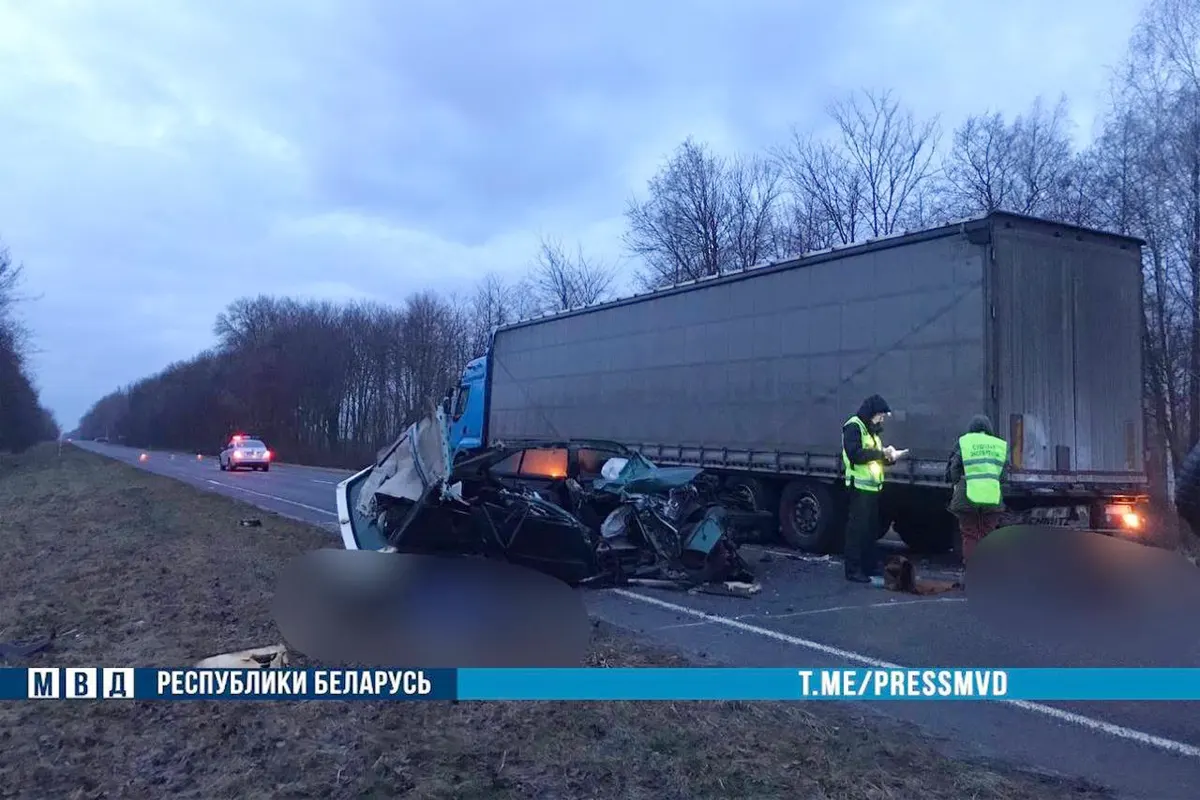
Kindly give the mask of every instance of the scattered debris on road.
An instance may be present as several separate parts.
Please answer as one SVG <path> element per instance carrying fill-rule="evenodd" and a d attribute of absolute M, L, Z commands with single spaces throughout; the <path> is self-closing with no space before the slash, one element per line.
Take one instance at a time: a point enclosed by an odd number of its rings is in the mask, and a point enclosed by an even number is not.
<path fill-rule="evenodd" d="M 47 797 L 409 797 L 846 798 L 921 798 L 925 800 L 1099 800 L 1109 795 L 1092 786 L 944 753 L 918 730 L 837 704 L 673 702 L 407 703 L 369 702 L 158 702 L 0 703 L 6 796 L 34 800 Z M 52 647 L 32 657 L 37 666 L 189 666 L 205 651 L 235 653 L 246 644 L 281 641 L 269 611 L 277 575 L 296 555 L 332 545 L 326 533 L 294 520 L 271 516 L 259 535 L 247 538 L 236 526 L 251 510 L 246 504 L 80 450 L 66 449 L 60 463 L 52 446 L 16 457 L 0 456 L 0 508 L 4 508 L 5 574 L 0 600 L 3 640 L 30 641 L 49 630 L 63 631 Z M 587 667 L 689 666 L 681 657 L 603 627 L 594 629 Z M 291 667 L 326 666 L 290 650 Z M 66 532 L 86 532 L 87 548 Z"/>
<path fill-rule="evenodd" d="M 280 668 L 288 666 L 290 662 L 287 647 L 281 644 L 271 646 L 221 654 L 203 659 L 194 665 L 198 668 L 244 669 L 249 668 Z"/>
<path fill-rule="evenodd" d="M 27 658 L 50 647 L 57 636 L 57 632 L 52 632 L 48 635 L 31 641 L 17 642 L 0 642 L 0 659 L 7 661 Z"/>
<path fill-rule="evenodd" d="M 947 580 L 923 579 L 917 577 L 915 567 L 909 559 L 901 555 L 897 555 L 890 558 L 884 568 L 883 581 L 884 588 L 892 591 L 923 595 L 941 594 L 963 587 L 959 581 Z"/>
<path fill-rule="evenodd" d="M 261 527 L 263 523 L 259 518 L 247 518 L 239 521 L 239 525 L 243 527 Z"/>

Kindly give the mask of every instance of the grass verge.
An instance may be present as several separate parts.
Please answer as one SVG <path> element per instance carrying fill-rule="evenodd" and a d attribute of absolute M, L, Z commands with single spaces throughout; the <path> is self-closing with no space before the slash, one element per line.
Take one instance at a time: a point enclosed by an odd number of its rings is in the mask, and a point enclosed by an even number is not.
<path fill-rule="evenodd" d="M 0 781 L 9 797 L 307 797 L 586 798 L 923 798 L 1100 798 L 1106 792 L 1074 782 L 950 758 L 913 730 L 862 717 L 845 707 L 767 703 L 251 703 L 81 702 L 0 703 Z M 0 460 L 0 532 L 5 548 L 0 606 L 0 640 L 9 641 L 60 631 L 52 648 L 28 659 L 28 665 L 184 666 L 208 655 L 278 641 L 268 610 L 275 574 L 291 556 L 335 543 L 316 529 L 74 448 L 48 448 Z M 589 661 L 593 666 L 682 665 L 681 658 L 598 628 Z M 264 520 L 258 529 L 238 526 L 249 515 Z"/>

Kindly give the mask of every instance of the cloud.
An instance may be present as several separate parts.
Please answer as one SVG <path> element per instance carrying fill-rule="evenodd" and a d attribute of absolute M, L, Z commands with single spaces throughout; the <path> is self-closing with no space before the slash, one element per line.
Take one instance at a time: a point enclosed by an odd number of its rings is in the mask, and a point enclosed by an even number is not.
<path fill-rule="evenodd" d="M 212 317 L 238 295 L 265 292 L 399 302 L 414 289 L 464 290 L 483 273 L 517 274 L 530 262 L 540 233 L 581 240 L 593 252 L 617 259 L 623 205 L 681 139 L 692 134 L 728 150 L 764 147 L 785 136 L 790 126 L 820 127 L 825 103 L 859 86 L 890 86 L 922 113 L 941 113 L 948 126 L 976 109 L 1018 112 L 1036 96 L 1067 92 L 1085 130 L 1103 103 L 1104 66 L 1120 56 L 1140 3 L 1012 0 L 1001 10 L 982 0 L 875 0 L 829 5 L 791 0 L 612 2 L 583 5 L 531 0 L 450 3 L 433 0 L 287 0 L 163 2 L 152 0 L 0 2 L 0 236 L 28 266 L 28 289 L 43 298 L 24 309 L 40 350 L 33 358 L 44 399 L 69 426 L 100 394 L 211 345 Z"/>

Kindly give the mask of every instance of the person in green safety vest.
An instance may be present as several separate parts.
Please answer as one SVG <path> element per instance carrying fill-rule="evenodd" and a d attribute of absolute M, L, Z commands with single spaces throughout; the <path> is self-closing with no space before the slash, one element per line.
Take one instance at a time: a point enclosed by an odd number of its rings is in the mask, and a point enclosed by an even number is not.
<path fill-rule="evenodd" d="M 873 395 L 864 400 L 857 413 L 844 424 L 842 431 L 842 456 L 844 480 L 849 492 L 849 503 L 845 533 L 844 564 L 846 580 L 869 584 L 878 567 L 876 546 L 879 530 L 879 499 L 884 481 L 884 466 L 893 464 L 908 451 L 882 445 L 881 435 L 884 421 L 892 412 L 886 401 L 879 395 Z"/>
<path fill-rule="evenodd" d="M 962 558 L 965 566 L 979 542 L 999 526 L 1003 513 L 1003 482 L 1006 476 L 1009 450 L 1007 442 L 994 435 L 992 423 L 986 415 L 977 415 L 972 419 L 967 432 L 960 437 L 947 465 L 947 478 L 954 487 L 949 509 L 957 518 L 962 541 Z"/>

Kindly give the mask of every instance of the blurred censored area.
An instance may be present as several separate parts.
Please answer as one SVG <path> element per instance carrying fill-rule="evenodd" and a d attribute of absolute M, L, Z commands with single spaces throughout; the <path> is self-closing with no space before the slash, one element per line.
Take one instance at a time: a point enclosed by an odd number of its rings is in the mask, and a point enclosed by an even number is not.
<path fill-rule="evenodd" d="M 984 624 L 1030 640 L 1088 646 L 1097 665 L 1127 665 L 1132 657 L 1167 666 L 1200 666 L 1200 627 L 1194 621 L 1200 602 L 1200 571 L 1182 555 L 1089 531 L 1050 527 L 1017 525 L 1001 528 L 982 540 L 969 566 L 967 577 L 968 600 L 975 613 Z"/>
<path fill-rule="evenodd" d="M 587 652 L 591 630 L 582 595 L 551 576 L 504 562 L 474 558 L 322 549 L 294 558 L 283 571 L 274 599 L 273 615 L 288 645 L 322 662 L 352 664 L 400 664 L 413 667 L 573 667 L 582 665 Z"/>

